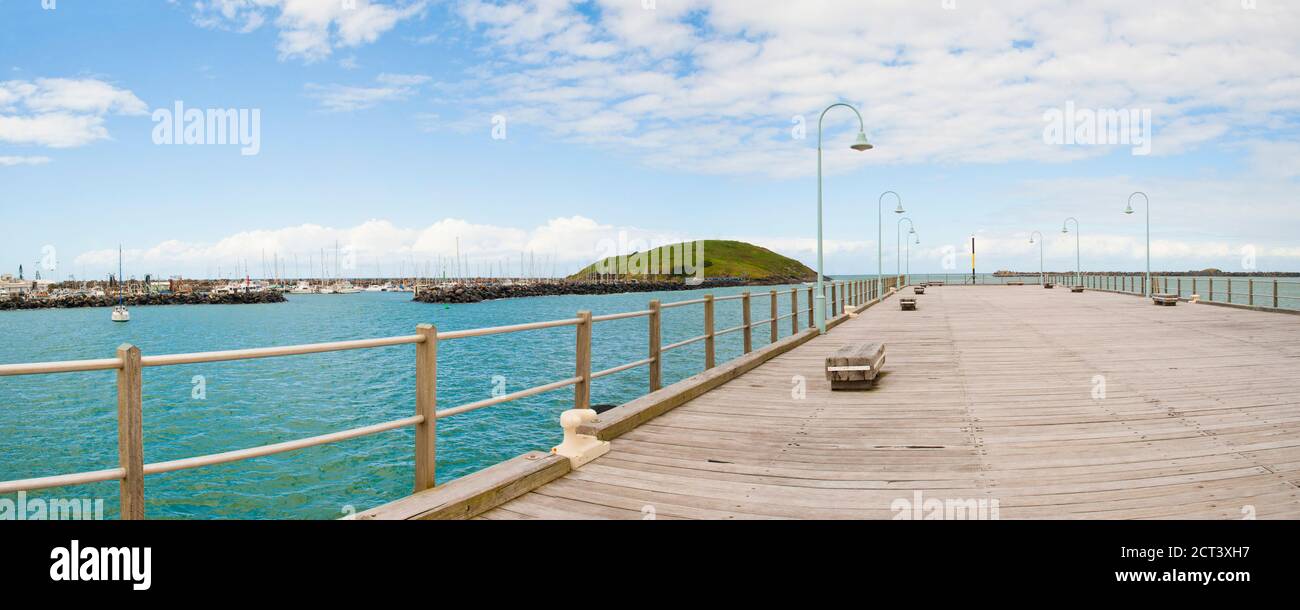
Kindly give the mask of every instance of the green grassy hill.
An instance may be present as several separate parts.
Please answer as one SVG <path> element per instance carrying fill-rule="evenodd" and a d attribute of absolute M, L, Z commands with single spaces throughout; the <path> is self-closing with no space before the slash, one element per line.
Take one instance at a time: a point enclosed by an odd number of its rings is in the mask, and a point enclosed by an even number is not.
<path fill-rule="evenodd" d="M 705 278 L 742 278 L 757 282 L 782 283 L 816 280 L 815 271 L 800 262 L 755 245 L 739 241 L 705 240 L 703 247 Z M 650 264 L 646 261 L 671 261 L 676 248 L 690 246 L 693 257 L 693 242 L 659 247 L 644 253 L 630 253 L 622 268 L 629 271 L 625 273 L 614 272 L 614 276 L 644 277 L 640 274 L 629 272 L 637 266 L 633 258 L 640 256 L 643 266 Z M 569 278 L 580 279 L 596 275 L 598 267 L 613 270 L 620 269 L 617 257 L 610 257 L 586 267 Z M 675 274 L 654 273 L 652 269 L 645 277 L 660 279 L 670 277 Z M 661 263 L 660 272 L 669 265 Z"/>

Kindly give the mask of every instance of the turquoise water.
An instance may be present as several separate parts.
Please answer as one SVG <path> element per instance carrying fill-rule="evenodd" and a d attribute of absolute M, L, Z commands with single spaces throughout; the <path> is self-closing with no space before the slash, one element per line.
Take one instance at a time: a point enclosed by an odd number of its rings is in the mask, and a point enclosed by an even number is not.
<path fill-rule="evenodd" d="M 0 364 L 111 357 L 119 344 L 130 342 L 149 355 L 285 345 L 413 334 L 418 323 L 434 323 L 443 331 L 568 318 L 586 308 L 596 315 L 645 309 L 650 298 L 668 302 L 699 298 L 706 291 L 543 297 L 448 306 L 410 302 L 410 294 L 290 295 L 287 304 L 135 307 L 129 324 L 113 324 L 103 308 L 0 312 Z M 405 345 L 377 349 L 221 363 L 146 368 L 144 372 L 144 430 L 146 463 L 185 458 L 293 440 L 406 417 L 414 412 L 414 346 Z M 413 430 L 404 429 L 278 455 L 146 477 L 146 505 L 149 518 L 337 518 L 352 508 L 360 511 L 409 494 L 413 478 Z M 0 481 L 116 467 L 115 375 L 114 371 L 0 378 Z M 491 398 L 496 375 L 504 378 L 506 393 L 573 376 L 575 333 L 573 327 L 442 342 L 439 348 L 439 408 Z M 547 450 L 561 439 L 557 416 L 573 403 L 571 387 L 438 421 L 438 483 L 442 483 L 532 450 Z M 646 358 L 646 318 L 597 323 L 593 335 L 593 371 Z M 622 403 L 647 392 L 647 368 L 640 367 L 594 381 L 592 403 Z M 702 334 L 701 305 L 664 310 L 662 340 L 665 345 Z M 28 497 L 104 498 L 106 518 L 117 517 L 118 487 L 112 482 L 29 492 Z M 702 341 L 665 354 L 663 369 L 665 385 L 703 370 Z M 741 325 L 739 300 L 716 304 L 716 330 Z M 741 332 L 717 337 L 718 363 L 742 354 Z M 770 300 L 756 296 L 752 304 L 754 321 L 769 318 Z M 769 341 L 767 324 L 753 332 L 756 347 Z M 202 375 L 207 396 L 194 398 L 194 377 Z M 718 296 L 745 292 L 745 287 L 709 290 Z M 789 312 L 789 295 L 777 299 L 781 315 Z M 781 338 L 791 333 L 789 319 L 778 324 Z M 757 296 L 771 288 L 749 288 Z"/>

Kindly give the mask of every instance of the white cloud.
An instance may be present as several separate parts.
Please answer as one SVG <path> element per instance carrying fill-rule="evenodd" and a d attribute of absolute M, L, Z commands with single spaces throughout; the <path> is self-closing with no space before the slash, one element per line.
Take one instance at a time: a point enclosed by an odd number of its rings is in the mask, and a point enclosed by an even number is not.
<path fill-rule="evenodd" d="M 352 86 L 336 84 L 322 85 L 310 83 L 305 86 L 309 96 L 318 100 L 323 110 L 330 112 L 346 112 L 371 108 L 385 102 L 408 99 L 417 92 L 419 86 L 429 81 L 430 77 L 425 75 L 381 73 L 376 79 L 379 86 Z"/>
<path fill-rule="evenodd" d="M 1000 162 L 1022 160 L 1067 160 L 1106 154 L 1119 146 L 1057 146 L 1043 142 L 1043 111 L 1072 101 L 1080 108 L 1151 109 L 1154 123 L 1153 155 L 1175 155 L 1218 140 L 1239 140 L 1270 126 L 1295 134 L 1294 118 L 1300 111 L 1300 37 L 1300 9 L 1292 3 L 1262 2 L 1251 12 L 1223 0 L 1132 2 L 1109 0 L 1087 3 L 964 0 L 948 12 L 929 2 L 874 2 L 823 0 L 810 7 L 785 0 L 660 0 L 653 11 L 624 0 L 597 0 L 598 11 L 579 11 L 577 2 L 549 0 L 524 4 L 463 0 L 459 15 L 489 40 L 490 61 L 475 76 L 488 85 L 463 100 L 482 113 L 505 113 L 518 125 L 530 125 L 575 142 L 631 151 L 651 165 L 708 173 L 802 176 L 812 172 L 808 149 L 815 144 L 818 112 L 829 103 L 845 99 L 859 106 L 878 149 L 859 155 L 845 151 L 854 119 L 840 110 L 827 119 L 831 169 L 881 162 Z M 806 119 L 807 140 L 791 138 L 792 116 Z"/>
<path fill-rule="evenodd" d="M 19 145 L 64 148 L 84 146 L 98 140 L 110 138 L 104 123 L 106 116 L 111 114 L 132 116 L 147 115 L 147 105 L 130 91 L 96 79 L 39 78 L 32 81 L 20 80 L 0 81 L 0 142 Z"/>
<path fill-rule="evenodd" d="M 432 79 L 427 75 L 415 74 L 382 73 L 375 78 L 380 83 L 393 86 L 417 86 L 428 82 Z"/>
<path fill-rule="evenodd" d="M 210 244 L 168 240 L 144 249 L 128 249 L 123 253 L 126 264 L 142 273 L 202 275 L 223 267 L 227 272 L 246 263 L 256 276 L 264 254 L 268 259 L 277 256 L 291 275 L 295 259 L 301 273 L 306 275 L 309 264 L 319 268 L 322 253 L 332 266 L 336 244 L 358 262 L 356 274 L 373 275 L 376 264 L 392 275 L 400 267 L 453 265 L 457 251 L 472 266 L 507 264 L 517 267 L 520 254 L 553 263 L 560 273 L 573 272 L 604 254 L 604 249 L 620 243 L 633 249 L 681 241 L 686 237 L 636 228 L 605 225 L 581 216 L 553 219 L 533 229 L 480 224 L 449 218 L 418 228 L 398 227 L 389 221 L 373 219 L 346 229 L 309 224 L 285 228 L 246 231 L 225 237 Z M 93 274 L 109 271 L 117 265 L 117 249 L 90 251 L 75 257 L 72 267 L 84 269 Z"/>
<path fill-rule="evenodd" d="M 1284 180 L 1300 177 L 1300 142 L 1294 141 L 1283 142 L 1277 141 L 1258 141 L 1249 143 L 1253 165 L 1257 169 L 1268 178 Z"/>
<path fill-rule="evenodd" d="M 35 165 L 45 164 L 51 162 L 50 157 L 38 156 L 0 156 L 0 166 Z"/>
<path fill-rule="evenodd" d="M 259 28 L 265 21 L 264 11 L 272 4 L 258 0 L 197 0 L 194 4 L 194 22 L 202 27 L 231 29 L 241 32 L 250 32 Z"/>
<path fill-rule="evenodd" d="M 413 117 L 416 128 L 423 132 L 430 133 L 436 132 L 440 128 L 441 122 L 441 117 L 435 113 L 416 113 Z"/>
<path fill-rule="evenodd" d="M 31 116 L 0 116 L 0 141 L 21 145 L 30 145 L 54 148 L 66 148 L 83 146 L 95 141 L 108 138 L 108 131 L 103 125 L 104 119 L 98 116 L 80 115 L 73 115 L 65 113 L 48 113 Z"/>
<path fill-rule="evenodd" d="M 103 81 L 91 79 L 43 78 L 36 80 L 23 100 L 23 104 L 36 113 L 64 111 L 100 115 L 111 113 L 125 115 L 143 115 L 149 112 L 145 103 L 128 90 L 118 88 Z M 26 83 L 18 80 L 18 88 L 25 88 Z"/>
<path fill-rule="evenodd" d="M 193 19 L 196 24 L 206 28 L 231 30 L 243 33 L 253 32 L 269 22 L 279 30 L 278 52 L 281 60 L 298 59 L 308 64 L 328 58 L 336 48 L 356 47 L 372 43 L 402 21 L 420 15 L 428 5 L 427 0 L 403 0 L 391 5 L 367 0 L 357 0 L 351 5 L 340 0 L 197 0 L 194 4 Z"/>
<path fill-rule="evenodd" d="M 336 262 L 336 243 L 342 260 L 355 260 L 355 268 L 343 270 L 349 276 L 396 275 L 399 269 L 427 269 L 433 275 L 454 274 L 456 253 L 474 274 L 502 268 L 518 273 L 520 256 L 546 273 L 569 274 L 604 256 L 641 251 L 655 246 L 703 238 L 733 239 L 753 243 L 814 266 L 816 243 L 812 238 L 774 235 L 694 235 L 629 226 L 609 225 L 581 216 L 555 218 L 531 228 L 474 223 L 463 219 L 447 218 L 422 227 L 400 227 L 387 220 L 372 219 L 352 227 L 329 227 L 312 224 L 241 232 L 207 243 L 167 240 L 146 248 L 125 250 L 127 273 L 198 277 L 216 273 L 219 267 L 227 277 L 247 266 L 253 276 L 261 275 L 263 255 L 268 269 L 277 256 L 285 275 L 319 276 L 322 254 L 332 275 Z M 1246 244 L 1220 240 L 1188 241 L 1157 239 L 1152 244 L 1155 269 L 1218 267 L 1233 270 Z M 1036 270 L 1039 245 L 1029 245 L 1027 233 L 1016 231 L 984 231 L 977 238 L 983 272 L 1001 268 Z M 1096 232 L 1086 233 L 1081 242 L 1084 269 L 1134 268 L 1144 255 L 1144 241 L 1132 235 Z M 828 274 L 875 272 L 875 240 L 830 240 L 824 243 Z M 937 242 L 911 246 L 911 267 L 916 272 L 941 270 L 942 259 L 951 252 L 956 253 L 957 274 L 966 263 L 967 242 L 947 246 Z M 1074 236 L 1048 230 L 1044 247 L 1047 269 L 1072 269 L 1074 264 Z M 1300 248 L 1288 245 L 1256 243 L 1261 269 L 1293 268 L 1300 259 Z M 72 268 L 89 275 L 101 275 L 117 268 L 116 248 L 86 252 L 74 258 Z M 887 237 L 884 249 L 883 271 L 890 274 L 897 267 L 892 235 Z"/>

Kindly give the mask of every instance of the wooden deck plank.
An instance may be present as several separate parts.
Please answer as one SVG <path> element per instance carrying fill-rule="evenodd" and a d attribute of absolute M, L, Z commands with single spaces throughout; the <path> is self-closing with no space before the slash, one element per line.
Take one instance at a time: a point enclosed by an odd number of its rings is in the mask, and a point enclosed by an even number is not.
<path fill-rule="evenodd" d="M 685 518 L 689 519 L 894 518 L 891 502 L 923 498 L 998 500 L 1000 518 L 1236 519 L 1249 504 L 1259 518 L 1294 518 L 1300 514 L 1300 385 L 1293 380 L 1300 353 L 1300 316 L 1197 305 L 1157 308 L 1144 298 L 1100 292 L 1043 291 L 1037 287 L 931 287 L 917 312 L 876 306 L 830 331 L 614 439 L 610 454 L 483 515 L 487 518 Z M 871 392 L 831 392 L 823 373 L 826 354 L 857 341 L 888 344 L 888 361 Z"/>

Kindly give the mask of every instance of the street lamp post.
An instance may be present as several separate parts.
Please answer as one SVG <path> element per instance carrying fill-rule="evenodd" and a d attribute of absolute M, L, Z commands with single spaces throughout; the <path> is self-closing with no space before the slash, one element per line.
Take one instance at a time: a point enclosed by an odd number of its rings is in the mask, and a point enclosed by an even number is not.
<path fill-rule="evenodd" d="M 1043 249 L 1045 240 L 1039 231 L 1036 230 L 1031 233 L 1029 243 L 1034 245 L 1034 234 L 1038 235 L 1040 248 L 1040 286 L 1045 286 L 1045 279 L 1043 267 Z"/>
<path fill-rule="evenodd" d="M 1134 197 L 1140 194 L 1144 199 L 1145 203 L 1146 221 L 1146 265 L 1145 296 L 1149 297 L 1151 293 L 1150 252 L 1150 226 L 1149 199 L 1144 192 L 1135 192 L 1130 195 L 1124 214 L 1132 214 L 1134 211 L 1131 204 Z"/>
<path fill-rule="evenodd" d="M 909 224 L 909 235 L 915 234 L 914 226 L 909 217 L 904 216 L 899 219 L 896 226 L 896 250 L 897 276 L 901 281 L 902 273 L 902 268 L 903 262 L 902 253 L 903 245 L 901 235 L 901 223 L 906 220 Z"/>
<path fill-rule="evenodd" d="M 1075 224 L 1076 246 L 1076 276 L 1075 285 L 1079 285 L 1081 278 L 1081 274 L 1080 257 L 1079 253 L 1080 249 L 1080 233 L 1079 224 L 1076 218 L 1070 217 L 1063 222 L 1062 234 L 1068 234 L 1068 223 L 1072 220 Z"/>
<path fill-rule="evenodd" d="M 882 248 L 883 200 L 887 194 L 893 194 L 898 201 L 897 208 L 893 211 L 897 214 L 901 214 L 905 212 L 901 202 L 901 197 L 894 191 L 883 192 L 878 200 L 878 254 L 877 258 L 878 264 L 878 270 L 876 284 L 876 292 L 877 298 L 883 297 L 883 264 L 882 262 L 883 254 Z"/>
<path fill-rule="evenodd" d="M 910 278 L 910 241 L 905 249 L 906 253 L 906 257 L 905 276 Z M 919 235 L 915 235 L 915 244 L 919 245 Z M 917 233 L 913 230 L 909 234 L 913 234 Z"/>
<path fill-rule="evenodd" d="M 865 127 L 860 114 L 854 106 L 844 103 L 835 103 L 823 110 L 819 118 L 818 129 L 817 168 L 818 172 L 817 229 L 817 272 L 816 291 L 814 297 L 814 316 L 819 334 L 826 334 L 825 309 L 825 297 L 823 285 L 823 233 L 822 212 L 823 208 L 822 161 L 823 154 L 822 137 L 822 127 L 825 115 L 830 109 L 841 106 L 851 109 L 857 117 L 859 122 L 859 132 L 855 141 L 851 148 L 857 151 L 864 151 L 872 148 L 865 135 Z"/>

